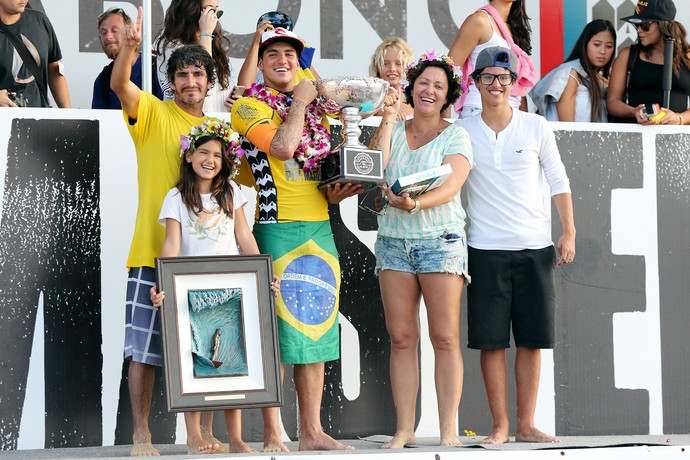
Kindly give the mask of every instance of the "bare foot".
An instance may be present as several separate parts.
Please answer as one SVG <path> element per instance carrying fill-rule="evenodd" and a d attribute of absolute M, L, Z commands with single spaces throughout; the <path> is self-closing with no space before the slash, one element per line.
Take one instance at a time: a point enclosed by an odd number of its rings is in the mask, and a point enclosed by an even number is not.
<path fill-rule="evenodd" d="M 234 453 L 250 453 L 257 452 L 244 442 L 240 441 L 239 443 L 230 443 L 229 446 L 229 452 Z"/>
<path fill-rule="evenodd" d="M 160 456 L 158 450 L 154 447 L 150 441 L 145 441 L 147 442 L 134 443 L 130 452 L 130 456 Z"/>
<path fill-rule="evenodd" d="M 219 445 L 217 444 L 203 444 L 199 445 L 195 444 L 189 444 L 189 442 L 187 446 L 189 455 L 204 454 L 213 454 L 217 452 Z"/>
<path fill-rule="evenodd" d="M 543 443 L 557 443 L 561 442 L 559 438 L 546 434 L 539 430 L 535 426 L 522 432 L 518 432 L 515 437 L 516 442 Z"/>
<path fill-rule="evenodd" d="M 440 446 L 460 446 L 463 444 L 460 440 L 457 435 L 451 434 L 453 435 L 442 435 L 440 441 Z"/>
<path fill-rule="evenodd" d="M 303 451 L 328 450 L 354 450 L 354 447 L 341 443 L 322 431 L 313 437 L 304 436 L 300 438 L 298 450 Z"/>
<path fill-rule="evenodd" d="M 214 444 L 218 445 L 218 449 L 217 449 L 216 453 L 228 453 L 229 451 L 228 445 L 224 443 L 220 440 L 215 437 L 211 432 L 206 431 L 202 429 L 201 432 L 202 437 L 205 442 L 210 445 L 214 445 Z"/>
<path fill-rule="evenodd" d="M 403 448 L 407 445 L 416 445 L 416 438 L 414 433 L 396 433 L 391 440 L 381 445 L 381 449 L 394 449 Z"/>
<path fill-rule="evenodd" d="M 281 441 L 276 441 L 278 442 L 265 442 L 262 451 L 265 452 L 288 452 L 289 450 L 287 446 Z"/>
<path fill-rule="evenodd" d="M 495 429 L 490 435 L 480 441 L 480 444 L 491 444 L 496 445 L 505 443 L 509 441 L 509 435 L 507 430 Z"/>

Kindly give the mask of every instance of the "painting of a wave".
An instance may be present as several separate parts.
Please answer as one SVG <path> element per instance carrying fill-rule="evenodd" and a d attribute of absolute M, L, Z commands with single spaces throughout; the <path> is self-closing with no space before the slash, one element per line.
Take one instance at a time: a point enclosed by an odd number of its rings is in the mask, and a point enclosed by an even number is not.
<path fill-rule="evenodd" d="M 192 350 L 195 377 L 214 377 L 243 376 L 248 375 L 248 368 L 243 327 L 242 308 L 242 288 L 225 288 L 220 289 L 188 290 L 188 296 L 192 342 Z"/>

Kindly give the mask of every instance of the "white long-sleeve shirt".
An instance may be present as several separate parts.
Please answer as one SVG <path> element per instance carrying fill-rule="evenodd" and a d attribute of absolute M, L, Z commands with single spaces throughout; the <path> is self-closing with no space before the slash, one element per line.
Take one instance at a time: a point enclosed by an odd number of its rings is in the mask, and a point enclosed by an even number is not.
<path fill-rule="evenodd" d="M 551 211 L 550 196 L 570 192 L 570 184 L 558 150 L 553 131 L 546 120 L 541 116 L 513 109 L 513 116 L 508 126 L 497 135 L 484 122 L 481 115 L 456 121 L 470 133 L 476 166 L 469 175 L 466 186 L 468 200 L 467 213 L 471 223 L 468 235 L 468 244 L 476 249 L 505 250 L 539 249 L 552 245 L 551 228 Z"/>

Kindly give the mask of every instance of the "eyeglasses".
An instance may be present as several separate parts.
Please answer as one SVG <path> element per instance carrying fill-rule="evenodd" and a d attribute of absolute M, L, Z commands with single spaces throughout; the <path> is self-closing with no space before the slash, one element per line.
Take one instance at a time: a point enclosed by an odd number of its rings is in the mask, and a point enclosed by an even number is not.
<path fill-rule="evenodd" d="M 274 27 L 278 28 L 278 27 L 286 29 L 292 31 L 294 26 L 292 18 L 286 14 L 282 12 L 278 11 L 273 11 L 262 14 L 259 18 L 257 22 L 257 26 L 262 22 L 268 20 Z"/>
<path fill-rule="evenodd" d="M 647 32 L 650 30 L 651 25 L 655 23 L 657 21 L 649 21 L 651 22 L 637 24 L 636 27 L 637 28 L 641 29 L 642 31 Z"/>
<path fill-rule="evenodd" d="M 488 86 L 493 84 L 496 79 L 498 79 L 500 85 L 505 87 L 510 85 L 514 82 L 514 77 L 512 73 L 502 74 L 497 74 L 483 73 L 479 75 L 479 80 L 482 85 Z"/>
<path fill-rule="evenodd" d="M 125 12 L 122 8 L 116 7 L 115 8 L 111 8 L 107 10 L 100 14 L 97 18 L 98 23 L 100 24 L 103 20 L 111 15 L 115 14 L 119 14 L 123 16 L 123 18 L 126 14 Z"/>
<path fill-rule="evenodd" d="M 384 216 L 386 213 L 386 204 L 382 202 L 382 198 L 380 194 L 375 197 L 375 208 L 382 207 L 379 211 L 371 208 L 364 203 L 373 189 L 379 191 L 380 189 L 376 187 L 370 189 L 366 192 L 357 207 L 362 210 L 373 214 L 379 216 Z"/>

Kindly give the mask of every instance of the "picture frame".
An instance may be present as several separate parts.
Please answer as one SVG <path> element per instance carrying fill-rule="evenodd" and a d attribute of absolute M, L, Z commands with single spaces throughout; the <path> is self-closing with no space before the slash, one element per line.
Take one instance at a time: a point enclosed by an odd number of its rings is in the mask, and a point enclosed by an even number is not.
<path fill-rule="evenodd" d="M 162 343 L 168 408 L 170 412 L 270 407 L 283 405 L 275 298 L 271 285 L 273 278 L 271 255 L 262 255 L 168 257 L 156 259 L 157 285 L 166 295 L 161 309 Z"/>

